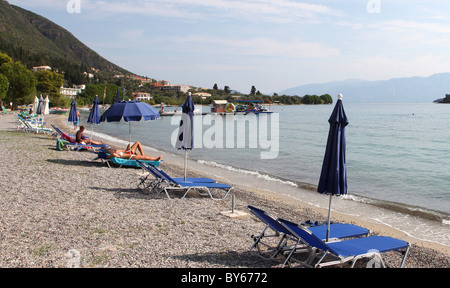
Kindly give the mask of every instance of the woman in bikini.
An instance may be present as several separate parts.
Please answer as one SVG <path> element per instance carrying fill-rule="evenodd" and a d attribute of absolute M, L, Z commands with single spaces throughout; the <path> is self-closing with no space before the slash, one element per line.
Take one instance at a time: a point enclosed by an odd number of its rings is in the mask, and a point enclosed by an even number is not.
<path fill-rule="evenodd" d="M 137 142 L 132 145 L 128 144 L 126 150 L 124 150 L 114 149 L 110 148 L 106 150 L 110 155 L 106 157 L 108 158 L 115 157 L 125 159 L 139 160 L 158 161 L 162 159 L 162 156 L 156 157 L 151 157 L 144 155 L 144 154 L 141 143 Z M 139 151 L 140 155 L 136 153 Z"/>

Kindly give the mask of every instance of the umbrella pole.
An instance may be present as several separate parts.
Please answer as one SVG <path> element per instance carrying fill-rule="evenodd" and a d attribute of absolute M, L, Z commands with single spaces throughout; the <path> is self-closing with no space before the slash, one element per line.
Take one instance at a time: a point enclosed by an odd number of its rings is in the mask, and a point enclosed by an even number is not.
<path fill-rule="evenodd" d="M 184 180 L 186 183 L 187 173 L 187 150 L 185 149 L 184 165 Z"/>
<path fill-rule="evenodd" d="M 129 145 L 131 148 L 131 122 L 129 122 Z"/>
<path fill-rule="evenodd" d="M 330 241 L 329 240 L 330 226 L 331 210 L 332 194 L 330 194 L 329 205 L 328 218 L 327 229 L 326 238 L 326 242 Z"/>

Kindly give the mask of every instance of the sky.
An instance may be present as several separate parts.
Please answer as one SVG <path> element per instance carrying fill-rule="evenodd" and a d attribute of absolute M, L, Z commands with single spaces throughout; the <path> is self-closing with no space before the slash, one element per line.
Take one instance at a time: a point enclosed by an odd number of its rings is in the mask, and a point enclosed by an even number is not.
<path fill-rule="evenodd" d="M 212 88 L 216 83 L 221 90 L 225 86 L 243 93 L 250 93 L 252 85 L 262 93 L 271 95 L 286 89 L 305 84 L 322 83 L 351 79 L 384 80 L 403 77 L 426 76 L 450 71 L 450 1 L 446 0 L 257 0 L 23 0 L 6 0 L 11 4 L 24 8 L 45 17 L 66 29 L 86 45 L 108 60 L 134 73 L 175 84 Z"/>

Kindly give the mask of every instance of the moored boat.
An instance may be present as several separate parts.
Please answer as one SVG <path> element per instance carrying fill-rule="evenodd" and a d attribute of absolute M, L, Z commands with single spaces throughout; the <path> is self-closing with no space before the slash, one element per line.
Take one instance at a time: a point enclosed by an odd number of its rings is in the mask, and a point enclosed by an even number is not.
<path fill-rule="evenodd" d="M 273 113 L 263 105 L 264 100 L 234 100 L 230 101 L 222 100 L 214 100 L 211 104 L 211 113 L 214 114 L 224 115 L 227 114 L 243 114 L 245 115 L 251 113 L 257 114 L 264 113 Z M 270 106 L 270 100 L 269 103 Z"/>

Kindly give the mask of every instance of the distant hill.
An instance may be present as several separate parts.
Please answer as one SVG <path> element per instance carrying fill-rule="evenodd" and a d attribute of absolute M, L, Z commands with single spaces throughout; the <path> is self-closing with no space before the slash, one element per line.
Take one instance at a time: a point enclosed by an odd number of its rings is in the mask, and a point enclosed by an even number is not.
<path fill-rule="evenodd" d="M 17 60 L 22 61 L 26 66 L 37 65 L 46 65 L 50 66 L 55 65 L 67 66 L 66 61 L 78 65 L 83 65 L 89 68 L 93 67 L 102 71 L 117 72 L 131 74 L 130 72 L 116 65 L 105 59 L 81 42 L 68 31 L 47 19 L 32 12 L 10 4 L 6 1 L 0 0 L 0 50 Z"/>
<path fill-rule="evenodd" d="M 334 97 L 340 93 L 344 95 L 344 99 L 348 102 L 376 102 L 393 103 L 400 102 L 404 103 L 413 102 L 432 102 L 437 99 L 445 97 L 445 95 L 450 93 L 450 73 L 441 73 L 426 77 L 420 77 L 398 78 L 387 80 L 375 81 L 359 80 L 355 79 L 318 84 L 308 84 L 286 89 L 277 94 L 305 96 L 303 95 L 322 95 L 328 93 Z"/>

